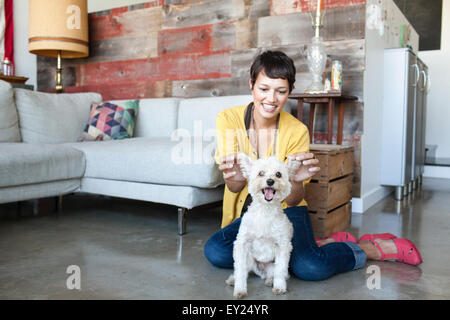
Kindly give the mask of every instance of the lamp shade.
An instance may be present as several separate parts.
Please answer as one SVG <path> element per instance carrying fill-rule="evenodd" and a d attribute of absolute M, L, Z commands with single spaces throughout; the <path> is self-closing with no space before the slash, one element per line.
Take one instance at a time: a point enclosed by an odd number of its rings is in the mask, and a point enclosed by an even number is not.
<path fill-rule="evenodd" d="M 57 57 L 59 51 L 62 58 L 81 58 L 89 56 L 87 0 L 29 0 L 29 52 L 40 56 Z"/>

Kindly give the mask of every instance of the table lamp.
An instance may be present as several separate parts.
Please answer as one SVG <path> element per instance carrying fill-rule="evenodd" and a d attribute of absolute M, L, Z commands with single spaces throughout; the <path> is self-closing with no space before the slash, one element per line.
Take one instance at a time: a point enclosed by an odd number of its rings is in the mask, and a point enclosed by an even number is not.
<path fill-rule="evenodd" d="M 57 58 L 56 87 L 56 92 L 59 93 L 63 92 L 61 58 L 81 58 L 89 56 L 88 28 L 87 0 L 29 0 L 29 52 L 41 56 Z"/>

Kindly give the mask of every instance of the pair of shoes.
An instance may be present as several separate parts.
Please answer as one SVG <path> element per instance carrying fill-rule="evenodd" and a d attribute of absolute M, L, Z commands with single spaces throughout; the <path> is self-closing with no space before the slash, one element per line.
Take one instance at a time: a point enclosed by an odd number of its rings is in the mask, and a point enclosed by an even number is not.
<path fill-rule="evenodd" d="M 356 243 L 356 238 L 351 234 L 347 232 L 338 231 L 331 234 L 327 237 L 323 238 L 317 238 L 315 239 L 317 244 L 319 247 L 323 245 L 317 242 L 317 241 L 324 240 L 330 238 L 334 239 L 336 243 L 337 242 L 352 242 Z"/>
<path fill-rule="evenodd" d="M 400 262 L 416 266 L 422 263 L 422 258 L 419 251 L 414 244 L 410 240 L 398 238 L 390 233 L 386 233 L 382 234 L 366 234 L 361 237 L 358 242 L 365 240 L 369 241 L 376 246 L 382 255 L 380 260 L 394 259 L 398 262 Z M 385 254 L 378 243 L 374 239 L 389 240 L 393 240 L 394 243 L 397 249 L 397 254 Z"/>

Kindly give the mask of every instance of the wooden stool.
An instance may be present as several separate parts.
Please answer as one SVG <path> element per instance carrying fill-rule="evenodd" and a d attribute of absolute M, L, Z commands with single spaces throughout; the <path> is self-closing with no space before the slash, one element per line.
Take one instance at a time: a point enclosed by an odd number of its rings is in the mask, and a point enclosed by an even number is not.
<path fill-rule="evenodd" d="M 340 93 L 331 93 L 325 94 L 293 94 L 289 95 L 289 98 L 298 100 L 297 118 L 302 121 L 303 104 L 308 102 L 310 106 L 309 127 L 310 142 L 312 142 L 313 134 L 315 108 L 316 104 L 328 104 L 328 132 L 327 143 L 332 144 L 333 123 L 334 107 L 337 101 L 339 104 L 338 124 L 337 133 L 337 144 L 341 146 L 343 137 L 343 129 L 344 107 L 344 102 L 357 100 L 356 96 L 341 95 Z"/>

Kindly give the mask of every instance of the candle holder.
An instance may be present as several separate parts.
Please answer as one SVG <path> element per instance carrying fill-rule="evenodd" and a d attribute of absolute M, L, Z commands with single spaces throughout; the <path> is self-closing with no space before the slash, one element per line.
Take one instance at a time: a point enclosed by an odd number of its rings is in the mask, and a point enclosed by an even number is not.
<path fill-rule="evenodd" d="M 320 9 L 321 0 L 317 0 L 317 5 L 315 10 L 311 11 L 310 14 L 312 21 L 312 26 L 314 30 L 314 36 L 311 40 L 311 44 L 308 46 L 307 53 L 307 62 L 310 73 L 312 78 L 312 82 L 305 91 L 305 93 L 324 93 L 324 86 L 322 80 L 322 75 L 324 71 L 327 59 L 327 55 L 325 46 L 323 43 L 323 39 L 320 35 L 320 30 L 323 26 L 324 11 Z M 312 12 L 316 13 L 314 18 Z M 314 9 L 313 4 L 310 8 Z M 310 2 L 315 3 L 316 1 L 312 1 Z"/>

